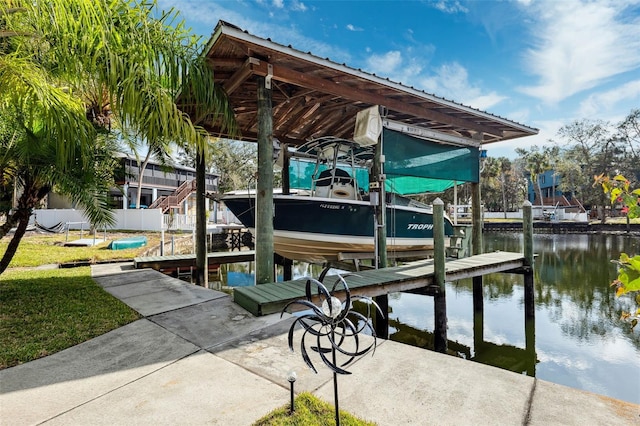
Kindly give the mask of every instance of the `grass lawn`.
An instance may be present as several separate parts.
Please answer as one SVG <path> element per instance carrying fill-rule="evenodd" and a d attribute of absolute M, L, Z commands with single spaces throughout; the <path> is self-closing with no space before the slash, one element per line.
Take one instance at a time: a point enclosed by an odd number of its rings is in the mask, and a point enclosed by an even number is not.
<path fill-rule="evenodd" d="M 70 269 L 40 270 L 8 270 L 0 276 L 0 369 L 6 368 L 48 355 L 83 342 L 138 319 L 139 315 L 123 303 L 109 294 L 91 279 L 90 266 Z"/>
<path fill-rule="evenodd" d="M 334 406 L 319 399 L 309 393 L 306 392 L 299 395 L 295 398 L 295 411 L 291 415 L 289 404 L 285 406 L 275 410 L 256 422 L 253 426 L 289 426 L 308 425 L 312 426 L 319 425 L 335 425 L 335 410 Z M 359 419 L 352 415 L 341 410 L 340 413 L 340 424 L 344 426 L 374 426 L 375 423 L 370 422 Z"/>
<path fill-rule="evenodd" d="M 64 243 L 67 238 L 65 234 L 37 234 L 25 235 L 21 241 L 17 251 L 8 268 L 21 267 L 31 267 L 54 263 L 63 263 L 83 261 L 130 260 L 152 247 L 160 245 L 160 233 L 143 233 L 147 238 L 147 245 L 138 249 L 112 250 L 107 248 L 110 240 L 141 234 L 139 233 L 114 233 L 108 232 L 106 236 L 108 241 L 92 247 L 65 247 Z M 0 253 L 4 253 L 10 240 L 11 235 L 0 239 Z M 71 231 L 68 237 L 69 241 L 80 239 L 80 231 Z M 82 235 L 82 238 L 94 238 L 85 231 Z M 103 238 L 103 233 L 98 233 L 95 238 Z"/>

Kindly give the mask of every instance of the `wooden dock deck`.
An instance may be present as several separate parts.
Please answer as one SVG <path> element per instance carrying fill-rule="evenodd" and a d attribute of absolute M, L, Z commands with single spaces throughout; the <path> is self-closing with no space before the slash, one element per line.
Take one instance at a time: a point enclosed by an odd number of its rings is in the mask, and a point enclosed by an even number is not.
<path fill-rule="evenodd" d="M 434 285 L 434 268 L 432 260 L 414 262 L 403 266 L 357 272 L 345 278 L 352 294 L 373 297 L 396 292 L 426 289 Z M 253 314 L 257 316 L 280 312 L 288 302 L 305 298 L 305 288 L 306 278 L 291 281 L 263 284 L 252 287 L 241 287 L 234 289 L 234 301 Z M 525 258 L 523 253 L 503 252 L 492 252 L 459 259 L 448 260 L 445 265 L 447 281 L 475 277 L 498 272 L 521 272 L 525 264 Z M 329 275 L 325 280 L 325 285 L 334 283 Z M 337 297 L 342 298 L 340 293 L 336 293 Z"/>
<path fill-rule="evenodd" d="M 160 271 L 174 270 L 178 268 L 184 268 L 195 267 L 196 261 L 196 254 L 184 254 L 182 255 L 154 256 L 150 257 L 138 257 L 134 259 L 134 265 L 135 269 L 150 268 Z M 211 266 L 229 263 L 233 263 L 253 261 L 255 257 L 255 250 L 243 250 L 245 251 L 223 252 L 216 252 L 208 253 L 208 265 Z"/>

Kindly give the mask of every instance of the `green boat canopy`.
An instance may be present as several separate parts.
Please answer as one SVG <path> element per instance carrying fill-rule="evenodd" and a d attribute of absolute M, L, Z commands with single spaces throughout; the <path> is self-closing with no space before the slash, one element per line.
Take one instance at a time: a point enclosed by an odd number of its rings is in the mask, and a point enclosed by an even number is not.
<path fill-rule="evenodd" d="M 420 138 L 385 128 L 383 132 L 383 152 L 385 156 L 385 164 L 384 168 L 386 176 L 385 190 L 403 195 L 410 195 L 433 192 L 441 192 L 461 182 L 479 182 L 479 148 L 444 144 Z M 290 187 L 300 189 L 311 189 L 312 183 L 312 176 L 315 169 L 315 163 L 308 160 L 292 158 L 290 162 L 289 172 L 290 176 Z M 341 168 L 356 178 L 359 187 L 368 192 L 369 177 L 367 168 L 344 165 Z M 327 169 L 325 165 L 320 165 L 319 172 Z"/>
<path fill-rule="evenodd" d="M 428 192 L 441 192 L 453 186 L 455 182 L 479 182 L 479 148 L 473 147 L 449 145 L 423 139 L 385 128 L 383 132 L 383 151 L 385 158 L 384 170 L 387 177 L 386 189 L 404 195 L 416 194 Z"/>

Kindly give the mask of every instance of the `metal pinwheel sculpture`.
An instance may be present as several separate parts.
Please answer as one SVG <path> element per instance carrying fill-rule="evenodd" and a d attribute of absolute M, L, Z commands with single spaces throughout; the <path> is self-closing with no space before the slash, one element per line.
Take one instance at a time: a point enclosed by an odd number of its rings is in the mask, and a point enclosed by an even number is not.
<path fill-rule="evenodd" d="M 337 382 L 337 374 L 352 374 L 343 368 L 350 364 L 358 357 L 363 355 L 376 348 L 376 336 L 375 331 L 371 324 L 371 304 L 375 307 L 382 317 L 385 317 L 380 308 L 372 299 L 362 296 L 351 296 L 348 286 L 343 276 L 339 274 L 330 292 L 321 281 L 325 276 L 321 274 L 320 281 L 309 278 L 306 283 L 306 300 L 298 300 L 290 302 L 282 309 L 281 317 L 291 305 L 299 305 L 312 311 L 297 317 L 290 327 L 288 335 L 288 346 L 293 351 L 293 336 L 296 325 L 300 324 L 304 330 L 300 344 L 303 359 L 310 369 L 318 373 L 308 354 L 306 338 L 310 335 L 315 337 L 315 345 L 309 346 L 313 351 L 318 353 L 324 364 L 333 371 L 336 418 L 336 424 L 339 425 L 339 416 Z M 371 344 L 361 350 L 359 334 L 368 329 L 374 339 Z M 352 304 L 353 300 L 361 300 L 367 303 L 367 316 L 352 310 Z M 312 285 L 317 286 L 318 296 L 322 301 L 321 306 L 314 305 L 313 300 Z M 345 302 L 332 295 L 337 291 L 345 291 Z M 346 356 L 347 360 L 338 366 L 336 352 Z M 328 352 L 332 354 L 331 361 L 327 356 Z M 345 344 L 349 344 L 349 349 L 345 348 Z M 355 325 L 352 319 L 356 321 Z"/>

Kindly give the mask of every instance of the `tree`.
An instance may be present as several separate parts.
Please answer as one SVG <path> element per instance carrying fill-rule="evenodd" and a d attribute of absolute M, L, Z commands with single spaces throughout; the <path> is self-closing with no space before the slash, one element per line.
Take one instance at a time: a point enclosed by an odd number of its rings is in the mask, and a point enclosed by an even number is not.
<path fill-rule="evenodd" d="M 113 159 L 111 155 L 113 149 L 109 138 L 104 135 L 97 135 L 93 146 L 73 147 L 73 151 L 82 153 L 68 169 L 57 167 L 54 160 L 57 147 L 56 141 L 48 138 L 46 132 L 39 127 L 28 127 L 28 123 L 19 115 L 9 118 L 6 109 L 0 119 L 4 124 L 11 123 L 15 130 L 11 136 L 0 138 L 0 148 L 3 153 L 1 160 L 2 169 L 7 171 L 7 187 L 3 186 L 3 192 L 18 187 L 21 192 L 14 212 L 8 215 L 8 220 L 0 228 L 0 235 L 6 235 L 13 225 L 17 224 L 16 231 L 0 261 L 0 274 L 7 268 L 17 249 L 20 241 L 26 231 L 33 208 L 37 206 L 51 190 L 68 195 L 85 208 L 85 214 L 94 226 L 111 224 L 111 216 L 107 207 L 107 197 L 108 191 L 113 182 L 111 171 Z M 88 158 L 92 158 L 91 164 L 83 164 Z"/>
<path fill-rule="evenodd" d="M 156 3 L 139 0 L 100 2 L 89 0 L 18 0 L 0 5 L 2 50 L 0 57 L 0 110 L 16 107 L 23 118 L 24 127 L 34 135 L 30 141 L 36 151 L 48 149 L 55 160 L 55 172 L 60 174 L 92 167 L 91 147 L 96 141 L 96 128 L 110 129 L 112 121 L 130 129 L 146 141 L 170 140 L 196 147 L 199 153 L 205 153 L 207 133 L 184 114 L 179 105 L 188 104 L 195 108 L 195 117 L 202 117 L 213 113 L 232 133 L 236 130 L 233 113 L 222 90 L 214 82 L 211 71 L 200 53 L 199 40 L 189 34 L 175 11 L 163 12 L 157 10 Z M 33 195 L 23 194 L 21 215 L 9 214 L 6 223 L 15 223 L 33 209 L 47 186 L 43 184 Z M 198 244 L 198 268 L 203 270 L 202 259 L 206 260 L 206 253 L 202 253 L 202 244 Z M 197 193 L 204 197 L 204 188 Z M 100 96 L 85 96 L 89 92 Z M 203 212 L 198 217 L 202 223 Z M 82 89 L 99 88 L 92 91 Z"/>
<path fill-rule="evenodd" d="M 602 192 L 593 187 L 591 180 L 593 176 L 601 174 L 611 169 L 616 160 L 616 154 L 617 150 L 615 141 L 613 137 L 611 124 L 601 120 L 588 120 L 577 120 L 560 128 L 557 135 L 564 141 L 564 161 L 572 162 L 580 167 L 580 172 L 575 180 L 580 181 L 576 191 L 583 204 L 593 208 L 607 206 L 607 201 Z M 605 214 L 603 208 L 598 208 L 601 220 L 605 221 Z"/>
<path fill-rule="evenodd" d="M 635 302 L 638 307 L 634 313 L 622 312 L 622 319 L 630 321 L 632 330 L 637 325 L 640 318 L 640 255 L 630 256 L 625 253 L 621 253 L 619 259 L 615 262 L 618 266 L 618 277 L 613 281 L 611 285 L 616 288 L 616 297 L 629 293 L 635 294 Z M 628 218 L 636 218 L 640 217 L 640 188 L 632 189 L 630 181 L 622 175 L 616 175 L 613 179 L 603 174 L 594 177 L 594 186 L 598 186 L 602 187 L 604 194 L 609 196 L 611 204 L 618 202 L 624 204 L 625 212 Z"/>
<path fill-rule="evenodd" d="M 556 166 L 562 178 L 562 187 L 564 191 L 570 191 L 578 196 L 584 205 L 594 208 L 598 207 L 600 217 L 603 221 L 606 219 L 603 207 L 608 205 L 606 195 L 592 184 L 592 178 L 606 173 L 611 170 L 616 170 L 618 174 L 622 174 L 628 177 L 632 181 L 640 179 L 638 165 L 640 161 L 640 110 L 634 108 L 624 120 L 614 127 L 610 123 L 599 120 L 577 120 L 560 128 L 558 135 L 564 143 L 564 148 L 561 154 L 561 160 Z"/>
<path fill-rule="evenodd" d="M 543 202 L 542 192 L 539 180 L 539 176 L 546 171 L 549 170 L 549 162 L 547 152 L 543 150 L 541 151 L 539 147 L 534 145 L 528 150 L 521 148 L 516 148 L 516 152 L 523 158 L 525 171 L 526 170 L 529 174 L 531 181 L 538 193 L 537 197 L 541 206 Z"/>
<path fill-rule="evenodd" d="M 164 139 L 157 140 L 152 142 L 140 140 L 137 135 L 133 134 L 125 129 L 123 129 L 122 136 L 122 140 L 125 144 L 127 149 L 133 153 L 138 167 L 137 190 L 135 203 L 133 203 L 136 209 L 141 208 L 141 202 L 142 188 L 144 177 L 144 173 L 149 162 L 152 158 L 159 162 L 162 167 L 169 172 L 172 168 L 168 165 L 171 161 L 170 153 L 172 144 Z M 146 148 L 146 152 L 143 158 L 139 152 Z M 187 165 L 192 167 L 195 163 L 195 159 Z M 132 204 L 129 200 L 127 204 Z"/>
<path fill-rule="evenodd" d="M 494 157 L 487 157 L 483 163 L 481 173 L 481 190 L 484 206 L 489 211 L 499 211 L 501 203 L 501 183 L 500 179 L 501 165 L 501 160 Z"/>
<path fill-rule="evenodd" d="M 523 186 L 522 173 L 516 169 L 516 164 L 506 157 L 487 157 L 484 162 L 481 174 L 481 191 L 484 204 L 489 211 L 500 211 L 504 212 L 504 217 L 507 218 L 507 212 L 517 210 L 518 207 L 522 205 L 526 192 L 526 181 Z"/>
<path fill-rule="evenodd" d="M 616 165 L 619 174 L 626 176 L 633 181 L 640 181 L 640 109 L 633 109 L 625 119 L 617 125 L 617 132 L 614 137 L 619 146 L 623 154 L 617 158 L 618 163 Z"/>
<path fill-rule="evenodd" d="M 557 168 L 559 161 L 560 148 L 556 144 L 549 146 L 545 146 L 543 150 L 544 154 L 546 157 L 547 164 L 549 168 L 552 172 L 552 205 L 556 206 L 556 178 L 558 175 Z"/>
<path fill-rule="evenodd" d="M 209 142 L 207 165 L 207 170 L 219 176 L 218 189 L 220 193 L 240 189 L 246 188 L 253 183 L 255 185 L 255 177 L 257 170 L 256 160 L 257 154 L 257 148 L 255 143 L 250 143 L 221 139 L 211 138 Z M 189 147 L 185 147 L 180 154 L 179 159 L 180 164 L 185 165 L 193 164 L 195 160 L 195 151 Z"/>

